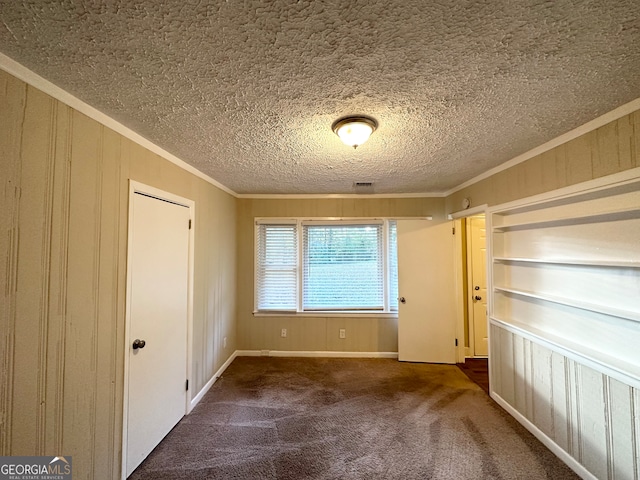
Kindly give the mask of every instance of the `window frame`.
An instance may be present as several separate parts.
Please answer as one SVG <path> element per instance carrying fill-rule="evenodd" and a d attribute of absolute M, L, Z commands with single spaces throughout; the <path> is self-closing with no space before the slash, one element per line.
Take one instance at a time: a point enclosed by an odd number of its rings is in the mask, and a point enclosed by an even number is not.
<path fill-rule="evenodd" d="M 254 222 L 254 246 L 253 250 L 254 258 L 254 305 L 253 312 L 254 316 L 298 316 L 321 317 L 382 317 L 397 318 L 398 314 L 397 308 L 391 309 L 390 292 L 391 280 L 389 248 L 390 244 L 389 239 L 391 222 L 395 222 L 396 218 L 377 217 L 261 217 L 255 217 Z M 304 225 L 373 225 L 382 226 L 381 240 L 382 256 L 383 298 L 384 305 L 383 309 L 323 310 L 304 310 L 303 301 L 303 289 L 304 229 Z M 259 296 L 258 286 L 259 282 L 258 276 L 259 266 L 258 260 L 259 235 L 260 225 L 296 225 L 297 257 L 297 290 L 296 295 L 297 301 L 296 310 L 284 310 L 258 309 Z"/>

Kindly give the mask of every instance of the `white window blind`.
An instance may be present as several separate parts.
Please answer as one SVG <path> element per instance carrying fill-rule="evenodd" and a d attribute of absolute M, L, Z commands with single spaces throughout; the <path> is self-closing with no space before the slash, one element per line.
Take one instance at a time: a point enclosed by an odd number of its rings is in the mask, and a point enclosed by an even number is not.
<path fill-rule="evenodd" d="M 303 225 L 303 291 L 302 306 L 304 311 L 315 310 L 384 310 L 384 274 L 382 234 L 384 225 L 380 224 L 330 225 Z"/>
<path fill-rule="evenodd" d="M 389 309 L 392 311 L 398 311 L 398 275 L 397 242 L 397 225 L 396 221 L 389 221 L 388 246 L 388 257 L 389 261 L 388 265 L 389 273 L 389 281 L 388 285 L 389 293 Z"/>
<path fill-rule="evenodd" d="M 262 224 L 257 226 L 257 257 L 256 261 L 257 305 L 258 310 L 277 310 L 281 311 L 297 309 L 298 257 L 297 224 Z"/>

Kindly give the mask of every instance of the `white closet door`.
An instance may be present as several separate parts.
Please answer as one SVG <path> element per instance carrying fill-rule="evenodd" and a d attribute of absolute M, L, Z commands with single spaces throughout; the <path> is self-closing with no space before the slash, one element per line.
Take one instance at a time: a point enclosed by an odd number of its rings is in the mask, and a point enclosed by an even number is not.
<path fill-rule="evenodd" d="M 130 246 L 130 289 L 128 413 L 127 433 L 126 472 L 128 477 L 186 413 L 188 290 L 189 232 L 190 208 L 136 193 L 132 197 L 133 207 L 130 225 L 132 232 Z M 135 341 L 144 341 L 143 348 L 135 348 Z"/>

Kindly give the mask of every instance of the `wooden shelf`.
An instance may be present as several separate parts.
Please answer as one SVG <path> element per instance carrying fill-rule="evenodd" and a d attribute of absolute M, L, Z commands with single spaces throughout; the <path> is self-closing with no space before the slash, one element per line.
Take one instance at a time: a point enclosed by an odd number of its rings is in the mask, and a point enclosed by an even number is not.
<path fill-rule="evenodd" d="M 494 256 L 493 259 L 494 263 L 527 263 L 538 264 L 561 265 L 569 265 L 581 267 L 618 268 L 640 268 L 640 262 L 632 261 L 619 261 L 597 260 L 575 259 L 548 259 L 536 258 L 514 257 L 506 257 Z"/>
<path fill-rule="evenodd" d="M 602 223 L 632 219 L 640 219 L 640 209 L 636 206 L 621 210 L 619 209 L 609 212 L 601 212 L 576 216 L 562 216 L 546 220 L 542 220 L 527 222 L 510 223 L 502 225 L 497 225 L 493 227 L 493 232 L 502 232 L 515 230 L 519 230 L 543 228 L 558 226 L 568 226 L 593 223 Z"/>
<path fill-rule="evenodd" d="M 495 292 L 507 293 L 530 298 L 537 299 L 552 303 L 557 304 L 595 313 L 611 316 L 634 322 L 640 322 L 640 313 L 610 307 L 603 305 L 589 303 L 557 296 L 528 291 L 496 286 L 494 289 Z"/>
<path fill-rule="evenodd" d="M 567 197 L 542 203 L 513 208 L 495 213 L 493 220 L 494 231 L 502 231 L 511 229 L 542 228 L 549 226 L 607 222 L 632 218 L 640 218 L 640 181 L 636 181 L 613 189 L 599 191 L 595 194 L 579 195 L 572 198 Z"/>

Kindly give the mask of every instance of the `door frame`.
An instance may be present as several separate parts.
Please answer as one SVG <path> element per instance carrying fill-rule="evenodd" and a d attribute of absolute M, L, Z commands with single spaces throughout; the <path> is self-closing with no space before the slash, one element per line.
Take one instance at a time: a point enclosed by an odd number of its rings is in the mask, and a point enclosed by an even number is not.
<path fill-rule="evenodd" d="M 126 480 L 127 446 L 129 391 L 129 347 L 131 340 L 130 334 L 131 318 L 131 277 L 132 251 L 131 246 L 133 238 L 133 230 L 131 226 L 131 220 L 133 216 L 133 199 L 135 194 L 141 194 L 155 198 L 161 201 L 168 201 L 188 208 L 191 225 L 189 231 L 188 273 L 187 280 L 187 353 L 186 364 L 187 380 L 191 386 L 192 368 L 193 295 L 194 275 L 195 201 L 159 189 L 131 179 L 129 183 L 127 233 L 127 259 L 124 340 L 124 374 L 123 397 L 122 440 L 121 479 Z M 191 411 L 192 407 L 190 399 L 191 387 L 185 395 L 185 415 Z"/>
<path fill-rule="evenodd" d="M 466 348 L 464 344 L 465 295 L 466 287 L 464 280 L 463 272 L 467 267 L 462 263 L 463 251 L 467 248 L 466 243 L 463 243 L 461 234 L 462 228 L 462 222 L 468 217 L 483 214 L 485 215 L 485 224 L 488 232 L 490 227 L 489 223 L 488 208 L 488 204 L 484 204 L 478 206 L 455 212 L 448 215 L 448 219 L 452 220 L 454 251 L 455 286 L 456 304 L 456 337 L 458 340 L 458 345 L 456 348 L 456 363 L 464 363 L 466 356 Z M 487 290 L 490 290 L 490 277 L 487 271 Z M 487 255 L 489 255 L 489 246 L 487 243 Z M 489 308 L 489 302 L 486 307 Z M 490 334 L 488 341 L 490 343 Z"/>

